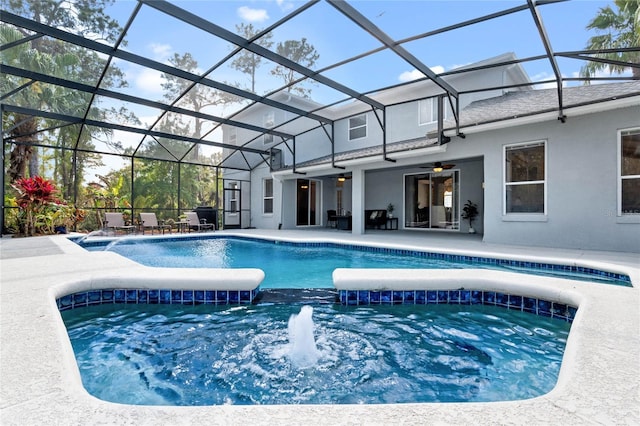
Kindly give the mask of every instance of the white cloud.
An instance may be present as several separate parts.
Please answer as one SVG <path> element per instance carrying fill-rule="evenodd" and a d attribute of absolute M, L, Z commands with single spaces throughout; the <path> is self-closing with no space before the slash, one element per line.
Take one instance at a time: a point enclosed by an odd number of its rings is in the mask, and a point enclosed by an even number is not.
<path fill-rule="evenodd" d="M 532 82 L 538 82 L 543 81 L 552 80 L 556 77 L 545 72 L 544 72 L 533 75 L 530 78 Z M 556 82 L 548 82 L 550 83 L 538 84 L 534 88 L 538 90 L 556 88 L 557 86 Z"/>
<path fill-rule="evenodd" d="M 266 9 L 253 9 L 247 6 L 243 6 L 238 8 L 237 12 L 239 17 L 244 20 L 251 22 L 263 22 L 269 19 Z"/>
<path fill-rule="evenodd" d="M 415 80 L 426 77 L 423 73 L 415 69 L 411 71 L 406 71 L 400 74 L 398 78 L 400 82 L 406 82 Z M 430 67 L 431 71 L 437 74 L 444 72 L 444 67 L 440 66 L 433 66 L 435 67 Z"/>
<path fill-rule="evenodd" d="M 550 80 L 554 80 L 556 75 L 552 75 L 546 72 L 542 72 L 530 77 L 532 82 L 536 82 Z M 542 84 L 537 84 L 535 87 L 537 90 L 557 88 L 557 83 L 554 81 Z M 563 88 L 568 84 L 565 82 L 563 82 Z"/>
<path fill-rule="evenodd" d="M 142 91 L 146 94 L 154 94 L 160 96 L 164 93 L 161 87 L 163 80 L 161 77 L 161 73 L 158 71 L 150 69 L 143 69 L 140 73 L 136 75 L 129 81 L 133 81 L 136 88 Z"/>
<path fill-rule="evenodd" d="M 291 2 L 284 0 L 276 0 L 276 3 L 282 11 L 286 11 L 290 10 L 294 8 L 294 4 Z"/>
<path fill-rule="evenodd" d="M 153 59 L 162 62 L 166 60 L 171 54 L 172 48 L 169 44 L 161 44 L 153 43 L 148 46 L 151 50 L 153 55 Z"/>
<path fill-rule="evenodd" d="M 411 71 L 406 71 L 400 74 L 398 78 L 401 82 L 406 82 L 416 80 L 425 77 L 423 73 L 415 69 Z"/>
<path fill-rule="evenodd" d="M 619 74 L 615 73 L 611 73 L 608 68 L 597 70 L 592 77 L 595 78 L 599 78 L 622 77 L 631 77 L 632 73 L 628 67 L 624 73 Z M 596 80 L 589 83 L 593 85 L 598 84 L 604 84 L 611 83 L 614 81 L 608 80 L 602 80 L 600 81 Z M 580 77 L 579 72 L 575 72 L 573 76 L 576 77 Z"/>

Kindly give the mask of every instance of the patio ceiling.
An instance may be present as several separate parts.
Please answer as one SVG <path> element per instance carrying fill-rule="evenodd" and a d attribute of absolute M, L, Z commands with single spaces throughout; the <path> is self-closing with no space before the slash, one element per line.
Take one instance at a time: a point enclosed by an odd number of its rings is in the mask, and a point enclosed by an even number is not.
<path fill-rule="evenodd" d="M 73 33 L 62 27 L 54 27 L 2 10 L 0 16 L 3 26 L 21 32 L 21 38 L 1 45 L 2 77 L 11 82 L 11 90 L 0 94 L 1 108 L 5 113 L 47 118 L 54 128 L 69 129 L 65 148 L 111 154 L 217 166 L 230 169 L 251 170 L 269 159 L 269 148 L 290 149 L 296 136 L 323 126 L 329 139 L 334 122 L 357 113 L 384 110 L 396 102 L 380 93 L 420 81 L 431 81 L 438 92 L 454 106 L 454 121 L 460 121 L 457 100 L 466 94 L 509 88 L 498 85 L 469 88 L 456 87 L 448 77 L 481 69 L 460 67 L 511 51 L 518 58 L 483 66 L 487 68 L 518 64 L 529 74 L 549 76 L 532 82 L 532 87 L 557 86 L 556 112 L 563 116 L 563 88 L 586 81 L 574 72 L 605 51 L 584 51 L 585 39 L 580 46 L 566 44 L 561 17 L 568 21 L 583 4 L 579 1 L 534 0 L 499 2 L 379 1 L 373 2 L 336 0 L 296 2 L 269 21 L 274 23 L 247 38 L 239 34 L 224 10 L 238 7 L 239 2 L 140 0 L 136 2 L 116 2 L 105 12 L 119 21 L 121 34 L 113 41 Z M 100 66 L 99 72 L 65 75 L 12 60 L 13 54 L 34 40 L 57 41 L 63 49 L 93 54 Z M 278 42 L 305 40 L 319 54 L 315 61 L 296 61 L 277 49 Z M 65 109 L 64 104 L 39 104 L 24 93 L 36 87 L 59 96 L 74 96 L 73 108 Z M 250 114 L 262 104 L 285 112 L 288 120 L 273 127 L 265 125 L 262 114 Z M 262 61 L 251 81 L 232 64 L 250 53 Z M 111 87 L 108 76 L 120 70 L 135 82 L 127 87 Z M 243 129 L 243 139 L 233 144 L 222 140 L 222 127 Z M 18 142 L 22 135 L 3 127 L 3 141 Z M 193 98 L 204 93 L 218 105 L 195 104 Z M 97 134 L 107 134 L 111 141 L 96 140 L 88 145 L 80 142 Z M 434 65 L 452 63 L 446 55 L 454 51 L 456 66 L 435 69 Z M 629 81 L 632 76 L 590 78 L 596 80 Z M 274 145 L 266 148 L 262 142 L 263 134 L 273 135 Z M 97 108 L 110 108 L 121 113 L 96 115 Z M 418 78 L 404 81 L 397 77 L 408 70 Z M 476 39 L 482 42 L 485 57 L 478 57 Z M 275 76 L 273 69 L 290 77 L 285 83 Z M 305 102 L 290 102 L 286 96 L 302 96 Z M 184 58 L 187 53 L 192 63 L 168 60 L 172 58 Z M 170 80 L 178 90 L 161 90 Z M 165 49 L 164 54 L 150 53 L 154 48 Z M 620 52 L 640 50 L 621 47 Z M 588 22 L 576 24 L 584 29 Z"/>

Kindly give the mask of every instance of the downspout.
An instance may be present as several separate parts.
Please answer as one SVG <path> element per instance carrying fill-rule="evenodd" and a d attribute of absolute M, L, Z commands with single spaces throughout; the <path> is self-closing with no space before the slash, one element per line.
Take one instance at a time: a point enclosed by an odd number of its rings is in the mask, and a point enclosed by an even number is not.
<path fill-rule="evenodd" d="M 278 182 L 280 189 L 280 204 L 278 222 L 278 226 L 277 228 L 278 230 L 282 229 L 283 223 L 284 200 L 284 188 L 283 181 L 279 178 L 281 177 L 277 177 L 272 174 L 273 180 Z M 274 186 L 274 195 L 275 193 L 275 184 Z"/>
<path fill-rule="evenodd" d="M 330 140 L 331 146 L 331 164 L 332 168 L 335 168 L 345 170 L 345 167 L 336 165 L 335 162 L 335 127 L 333 124 L 331 130 L 331 135 L 329 135 L 324 126 L 324 124 L 321 124 L 324 131 L 327 136 Z"/>
<path fill-rule="evenodd" d="M 2 177 L 0 181 L 1 188 L 2 194 L 2 206 L 0 209 L 0 237 L 5 231 L 5 224 L 4 220 L 5 204 L 5 160 L 6 144 L 5 139 L 1 131 L 4 127 L 3 126 L 3 121 L 2 117 L 4 116 L 3 107 L 0 103 L 0 137 L 2 137 L 2 160 L 3 170 Z"/>
<path fill-rule="evenodd" d="M 386 131 L 386 108 L 381 109 L 383 117 L 381 120 L 376 111 L 372 106 L 373 113 L 379 124 L 382 131 L 382 142 L 383 160 L 390 162 L 396 162 L 396 160 L 387 157 L 387 152 Z"/>
<path fill-rule="evenodd" d="M 304 175 L 307 173 L 303 172 L 298 172 L 296 169 L 296 161 L 297 163 L 296 156 L 296 138 L 294 135 L 293 142 L 293 150 L 292 148 L 293 163 L 292 170 L 294 174 L 300 174 Z"/>

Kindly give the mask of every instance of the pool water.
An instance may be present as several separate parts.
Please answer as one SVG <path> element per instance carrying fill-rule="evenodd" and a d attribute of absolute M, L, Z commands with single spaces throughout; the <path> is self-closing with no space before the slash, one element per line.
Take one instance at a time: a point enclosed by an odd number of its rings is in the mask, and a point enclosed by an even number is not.
<path fill-rule="evenodd" d="M 554 276 L 622 285 L 630 285 L 611 278 L 585 273 L 566 271 L 525 268 L 476 262 L 452 261 L 391 253 L 361 250 L 356 248 L 326 247 L 274 243 L 257 240 L 216 237 L 204 239 L 176 239 L 168 240 L 123 239 L 94 245 L 85 243 L 81 245 L 88 250 L 95 251 L 108 250 L 116 252 L 141 264 L 154 267 L 203 268 L 259 268 L 265 272 L 265 278 L 261 285 L 262 289 L 277 288 L 333 288 L 332 272 L 337 268 L 487 268 Z"/>
<path fill-rule="evenodd" d="M 99 305 L 62 312 L 76 356 L 85 388 L 99 399 L 124 404 L 194 406 L 198 405 L 309 404 L 356 404 L 519 400 L 538 396 L 550 391 L 555 385 L 571 323 L 490 306 L 432 305 L 419 308 L 404 306 L 348 307 L 330 304 L 313 305 L 313 334 L 317 349 L 317 363 L 303 367 L 293 362 L 288 326 L 290 316 L 301 311 L 301 304 L 230 306 Z"/>

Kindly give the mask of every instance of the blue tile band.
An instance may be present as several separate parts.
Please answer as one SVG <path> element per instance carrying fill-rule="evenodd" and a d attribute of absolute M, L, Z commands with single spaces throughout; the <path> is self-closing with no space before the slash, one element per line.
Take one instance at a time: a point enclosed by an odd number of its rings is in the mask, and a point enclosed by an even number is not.
<path fill-rule="evenodd" d="M 339 290 L 339 300 L 342 305 L 395 305 L 404 304 L 417 305 L 440 304 L 473 305 L 486 305 L 502 307 L 507 309 L 520 311 L 542 316 L 554 318 L 570 322 L 574 320 L 578 308 L 567 304 L 529 297 L 492 291 L 472 290 L 412 290 L 408 291 L 396 290 Z"/>
<path fill-rule="evenodd" d="M 370 290 L 342 290 L 338 292 L 339 300 L 342 305 L 419 305 L 438 304 L 483 305 L 496 306 L 562 320 L 572 323 L 578 308 L 563 303 L 528 297 L 491 291 L 471 290 L 384 290 L 380 291 Z M 182 290 L 160 289 L 102 289 L 70 294 L 55 300 L 60 311 L 89 306 L 107 304 L 164 304 L 195 305 L 206 304 L 227 305 L 248 304 L 252 303 L 260 289 L 235 291 L 225 290 Z"/>
<path fill-rule="evenodd" d="M 245 304 L 251 304 L 259 292 L 259 288 L 252 290 L 182 290 L 160 289 L 112 289 L 92 290 L 70 294 L 55 300 L 59 311 L 89 306 L 107 304 L 172 304 L 189 305 L 212 304 L 220 305 Z"/>

